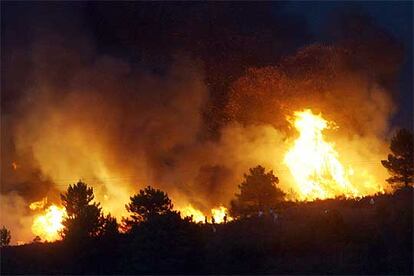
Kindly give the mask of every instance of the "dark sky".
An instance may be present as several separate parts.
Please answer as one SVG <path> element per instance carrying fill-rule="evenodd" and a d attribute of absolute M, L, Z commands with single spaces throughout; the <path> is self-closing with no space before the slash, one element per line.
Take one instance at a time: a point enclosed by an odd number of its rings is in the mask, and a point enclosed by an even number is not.
<path fill-rule="evenodd" d="M 9 109 L 5 105 L 13 104 L 24 80 L 12 85 L 12 67 L 30 68 L 29 56 L 32 42 L 49 32 L 64 34 L 65 43 L 76 48 L 77 40 L 90 40 L 99 54 L 108 54 L 126 59 L 138 68 L 150 68 L 161 73 L 169 63 L 172 55 L 177 51 L 184 52 L 201 59 L 205 64 L 207 73 L 206 80 L 213 92 L 211 106 L 220 110 L 228 85 L 240 76 L 244 70 L 250 66 L 261 66 L 277 64 L 280 57 L 294 52 L 301 47 L 314 42 L 329 41 L 332 36 L 331 24 L 345 10 L 357 11 L 372 17 L 375 22 L 402 43 L 404 48 L 405 60 L 398 84 L 399 95 L 398 100 L 399 110 L 393 119 L 393 125 L 409 127 L 412 125 L 412 74 L 412 47 L 413 33 L 412 24 L 413 6 L 411 1 L 381 2 L 302 2 L 289 2 L 255 3 L 148 3 L 74 2 L 70 3 L 24 2 L 2 2 L 2 111 Z M 214 118 L 213 122 L 220 126 L 220 119 Z"/>
<path fill-rule="evenodd" d="M 413 1 L 360 1 L 354 2 L 350 1 L 313 2 L 294 1 L 287 4 L 287 10 L 303 15 L 305 17 L 311 31 L 318 39 L 322 39 L 324 35 L 324 31 L 329 23 L 330 17 L 335 15 L 336 11 L 350 8 L 363 10 L 366 13 L 374 18 L 376 22 L 403 43 L 405 50 L 405 60 L 401 74 L 399 89 L 401 93 L 399 97 L 399 101 L 400 110 L 393 119 L 394 124 L 412 128 L 413 124 L 413 27 Z"/>

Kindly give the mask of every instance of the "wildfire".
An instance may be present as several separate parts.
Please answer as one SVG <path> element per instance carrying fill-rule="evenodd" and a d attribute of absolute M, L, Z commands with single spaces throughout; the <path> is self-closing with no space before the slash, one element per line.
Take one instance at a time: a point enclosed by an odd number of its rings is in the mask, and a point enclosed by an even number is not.
<path fill-rule="evenodd" d="M 197 223 L 202 222 L 205 220 L 205 215 L 199 210 L 198 210 L 195 208 L 190 204 L 185 207 L 180 209 L 180 213 L 183 218 L 186 217 L 192 217 L 192 220 Z"/>
<path fill-rule="evenodd" d="M 349 174 L 352 174 L 354 170 L 350 168 L 346 170 L 339 160 L 339 154 L 335 149 L 334 144 L 327 142 L 322 132 L 325 129 L 331 128 L 332 124 L 327 121 L 320 115 L 313 114 L 311 110 L 307 109 L 303 111 L 298 111 L 294 113 L 295 117 L 293 124 L 295 128 L 299 131 L 299 136 L 294 143 L 292 148 L 286 153 L 284 160 L 296 182 L 300 199 L 304 199 L 311 200 L 319 198 L 321 199 L 333 197 L 337 195 L 354 196 L 358 196 L 358 191 L 351 183 L 349 179 Z"/>
<path fill-rule="evenodd" d="M 216 223 L 223 223 L 224 221 L 224 217 L 227 216 L 228 211 L 226 210 L 228 209 L 223 206 L 219 206 L 221 207 L 211 209 L 212 216 L 214 219 Z"/>
<path fill-rule="evenodd" d="M 43 198 L 42 200 L 33 202 L 29 205 L 29 207 L 32 211 L 33 210 L 43 209 L 47 203 L 47 197 Z"/>
<path fill-rule="evenodd" d="M 32 232 L 44 240 L 50 241 L 54 241 L 59 239 L 59 233 L 63 228 L 62 221 L 66 215 L 66 211 L 63 207 L 59 207 L 55 205 L 51 205 L 46 209 L 44 214 L 35 217 L 32 226 Z"/>
<path fill-rule="evenodd" d="M 195 208 L 190 204 L 185 207 L 180 209 L 181 216 L 184 218 L 185 217 L 192 217 L 193 221 L 197 223 L 200 223 L 205 222 L 206 216 L 204 213 L 199 210 Z M 210 214 L 211 212 L 211 218 L 214 218 L 215 223 L 223 223 L 224 221 L 224 217 L 226 216 L 229 218 L 226 220 L 230 221 L 232 219 L 227 216 L 228 211 L 224 206 L 222 206 L 215 208 L 211 209 Z"/>

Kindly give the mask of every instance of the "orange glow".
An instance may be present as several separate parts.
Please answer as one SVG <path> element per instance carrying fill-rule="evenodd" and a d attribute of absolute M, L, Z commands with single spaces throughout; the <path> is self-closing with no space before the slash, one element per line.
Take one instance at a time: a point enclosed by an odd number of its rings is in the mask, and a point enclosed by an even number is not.
<path fill-rule="evenodd" d="M 13 170 L 17 170 L 19 167 L 19 166 L 14 160 L 11 165 L 13 169 Z"/>
<path fill-rule="evenodd" d="M 211 212 L 214 219 L 216 223 L 223 223 L 224 221 L 224 217 L 227 215 L 227 221 L 229 221 L 230 220 L 227 214 L 228 212 L 226 207 L 223 206 L 219 206 L 221 207 L 211 209 Z"/>
<path fill-rule="evenodd" d="M 32 211 L 33 210 L 43 209 L 47 203 L 47 197 L 46 197 L 39 201 L 33 202 L 29 205 L 29 207 Z"/>
<path fill-rule="evenodd" d="M 372 194 L 380 191 L 387 173 L 378 160 L 386 156 L 387 145 L 375 137 L 354 135 L 351 139 L 344 136 L 335 137 L 336 146 L 331 143 L 333 137 L 325 137 L 324 131 L 332 125 L 320 115 L 315 115 L 311 110 L 297 111 L 292 123 L 298 131 L 300 137 L 295 141 L 284 141 L 283 132 L 269 125 L 249 127 L 244 127 L 237 125 L 225 128 L 220 143 L 211 143 L 200 149 L 195 149 L 195 156 L 186 156 L 179 167 L 174 173 L 174 179 L 190 183 L 196 188 L 191 198 L 173 190 L 161 182 L 159 187 L 172 195 L 172 202 L 183 208 L 178 208 L 182 216 L 192 216 L 195 223 L 204 223 L 206 215 L 209 223 L 214 216 L 215 223 L 222 223 L 227 210 L 221 205 L 229 202 L 234 193 L 228 191 L 235 189 L 240 177 L 250 168 L 259 164 L 273 170 L 280 179 L 280 188 L 289 194 L 288 200 L 313 200 L 317 198 L 328 198 L 344 194 L 349 197 Z M 50 123 L 54 127 L 44 127 L 44 133 L 35 136 L 35 143 L 22 134 L 37 132 L 37 128 L 27 130 L 20 135 L 20 147 L 30 147 L 41 172 L 62 192 L 70 185 L 81 179 L 94 189 L 95 201 L 101 202 L 104 213 L 110 213 L 119 219 L 128 215 L 124 206 L 133 194 L 146 183 L 150 184 L 155 183 L 151 175 L 156 173 L 159 168 L 153 168 L 141 159 L 139 154 L 132 154 L 125 161 L 119 162 L 120 156 L 106 140 L 88 131 L 87 127 L 71 121 L 59 112 Z M 209 195 L 204 194 L 196 177 L 202 164 L 215 164 L 216 161 L 220 167 L 227 168 L 233 173 L 221 175 L 218 183 L 223 184 L 223 195 L 220 195 L 220 201 L 213 205 L 207 199 Z M 52 214 L 60 218 L 64 215 L 52 211 L 50 216 L 45 210 L 43 215 L 35 217 L 33 232 L 44 240 L 54 240 L 59 238 L 58 232 L 62 229 L 61 220 L 53 218 Z M 31 204 L 30 209 L 42 210 L 48 203 L 41 200 Z M 188 202 L 199 202 L 201 211 Z M 207 160 L 203 160 L 203 156 L 208 152 Z M 28 240 L 33 236 L 18 238 Z M 227 215 L 227 222 L 232 219 Z M 31 220 L 26 228 L 30 228 Z M 20 163 L 14 166 L 20 168 Z"/>
<path fill-rule="evenodd" d="M 192 217 L 193 221 L 197 223 L 202 222 L 204 222 L 205 218 L 205 216 L 201 211 L 196 209 L 190 204 L 185 207 L 180 209 L 180 213 L 183 218 L 188 217 Z"/>
<path fill-rule="evenodd" d="M 180 213 L 182 217 L 183 218 L 192 216 L 194 222 L 199 223 L 204 223 L 206 218 L 206 215 L 201 211 L 195 208 L 190 204 L 183 208 L 180 208 Z M 223 223 L 224 221 L 224 217 L 227 215 L 227 221 L 230 221 L 231 219 L 227 214 L 228 212 L 227 208 L 223 206 L 219 206 L 210 210 L 211 216 L 207 216 L 209 221 L 211 222 L 211 218 L 214 218 L 215 223 Z"/>
<path fill-rule="evenodd" d="M 44 240 L 49 241 L 54 241 L 60 238 L 59 232 L 64 228 L 62 222 L 66 215 L 66 211 L 63 207 L 59 207 L 55 205 L 52 205 L 46 209 L 44 214 L 35 217 L 32 226 L 32 232 Z"/>
<path fill-rule="evenodd" d="M 335 144 L 326 141 L 323 131 L 332 127 L 333 123 L 325 120 L 320 114 L 316 116 L 311 110 L 307 109 L 302 111 L 296 111 L 294 114 L 295 118 L 293 124 L 299 133 L 299 137 L 295 141 L 284 157 L 284 162 L 288 167 L 296 183 L 296 191 L 299 200 L 309 200 L 331 198 L 342 195 L 349 197 L 354 197 L 382 191 L 371 175 L 367 174 L 364 170 L 360 169 L 358 176 L 362 175 L 363 179 L 358 179 L 362 187 L 352 184 L 351 179 L 358 171 L 356 167 L 350 166 L 346 167 L 341 163 L 339 154 L 335 148 Z"/>

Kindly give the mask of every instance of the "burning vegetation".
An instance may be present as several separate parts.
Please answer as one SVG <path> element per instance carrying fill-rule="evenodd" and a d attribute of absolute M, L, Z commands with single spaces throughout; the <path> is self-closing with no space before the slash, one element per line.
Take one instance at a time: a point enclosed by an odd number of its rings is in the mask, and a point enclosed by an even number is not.
<path fill-rule="evenodd" d="M 286 139 L 281 132 L 270 126 L 261 126 L 249 129 L 250 134 L 257 132 L 259 136 L 238 143 L 252 147 L 256 155 L 239 157 L 239 150 L 226 142 L 227 137 L 237 135 L 245 136 L 245 130 L 236 125 L 229 125 L 220 142 L 206 144 L 207 150 L 196 147 L 190 151 L 178 152 L 171 161 L 166 159 L 164 164 L 157 164 L 158 170 L 165 171 L 171 168 L 172 180 L 188 179 L 191 185 L 187 187 L 174 186 L 170 187 L 172 196 L 178 203 L 179 209 L 183 217 L 191 217 L 194 222 L 214 221 L 220 223 L 231 218 L 225 206 L 229 201 L 228 197 L 220 200 L 223 195 L 216 194 L 212 189 L 212 198 L 203 199 L 204 195 L 194 194 L 185 190 L 199 189 L 194 181 L 200 180 L 199 175 L 191 180 L 191 170 L 187 171 L 185 160 L 195 158 L 195 162 L 201 165 L 207 162 L 215 162 L 227 168 L 235 164 L 236 172 L 254 164 L 262 164 L 280 172 L 281 188 L 289 200 L 311 200 L 333 198 L 338 196 L 353 197 L 361 197 L 392 190 L 384 181 L 385 169 L 381 164 L 365 166 L 358 163 L 368 156 L 380 155 L 386 146 L 377 139 L 354 136 L 349 140 L 340 138 L 335 143 L 335 133 L 341 126 L 327 120 L 310 109 L 293 111 L 293 117 L 289 115 L 288 120 L 297 132 Z M 113 155 L 105 149 L 105 142 L 98 138 L 96 146 L 89 146 L 88 139 L 96 134 L 81 130 L 78 123 L 71 125 L 64 114 L 56 110 L 55 120 L 49 122 L 47 134 L 43 136 L 38 136 L 38 141 L 34 140 L 34 153 L 43 170 L 48 173 L 54 183 L 62 183 L 75 178 L 77 174 L 91 180 L 96 190 L 97 199 L 102 203 L 103 211 L 113 213 L 120 221 L 126 214 L 123 204 L 133 192 L 132 186 L 122 184 L 137 181 L 132 177 L 128 177 L 130 171 L 128 162 L 121 167 L 111 161 L 121 156 Z M 66 212 L 55 204 L 43 210 L 44 215 L 35 215 L 32 227 L 33 234 L 50 241 L 57 239 L 62 228 L 61 222 Z M 220 179 L 214 170 L 206 185 L 224 185 L 220 188 L 228 192 L 231 183 L 219 183 L 226 178 Z M 46 200 L 29 203 L 31 209 L 40 209 L 45 208 Z M 226 180 L 234 182 L 240 178 L 233 172 Z M 220 157 L 222 152 L 232 152 L 236 157 Z M 203 153 L 210 155 L 205 160 L 193 157 Z M 87 156 L 91 159 L 79 160 L 76 156 Z M 246 159 L 241 164 L 233 163 L 240 158 Z M 352 144 L 354 149 L 344 148 L 344 144 Z M 60 160 L 55 159 L 56 152 L 60 152 Z M 59 128 L 62 123 L 66 125 L 65 129 Z M 159 179 L 155 175 L 148 179 Z M 161 183 L 169 183 L 160 178 Z M 64 140 L 63 135 L 70 138 Z M 372 148 L 368 152 L 366 146 Z M 180 162 L 177 158 L 184 158 Z M 234 187 L 230 191 L 235 192 Z"/>
<path fill-rule="evenodd" d="M 33 221 L 32 228 L 31 228 L 34 235 L 40 237 L 42 240 L 51 242 L 60 239 L 60 232 L 63 230 L 64 226 L 62 223 L 65 217 L 67 216 L 66 211 L 64 208 L 55 205 L 51 205 L 45 210 L 43 214 L 35 216 Z"/>
<path fill-rule="evenodd" d="M 412 133 L 394 122 L 396 114 L 406 112 L 397 95 L 401 69 L 405 65 L 403 45 L 368 16 L 351 10 L 338 13 L 324 39 L 318 42 L 299 18 L 284 15 L 284 7 L 278 3 L 212 3 L 195 2 L 184 5 L 136 2 L 123 6 L 89 3 L 73 5 L 74 21 L 65 20 L 67 7 L 61 9 L 51 3 L 22 16 L 6 15 L 5 23 L 11 22 L 2 36 L 4 75 L 2 79 L 1 192 L 2 246 L 10 243 L 28 246 L 62 247 L 66 259 L 86 259 L 101 263 L 91 250 L 76 256 L 87 246 L 113 255 L 119 272 L 102 265 L 111 273 L 168 273 L 161 268 L 175 266 L 178 272 L 245 273 L 249 266 L 258 268 L 255 273 L 293 272 L 303 249 L 311 261 L 313 247 L 323 256 L 335 256 L 341 264 L 349 261 L 337 252 L 354 259 L 369 252 L 380 252 L 377 260 L 397 263 L 407 256 L 409 210 L 397 212 L 407 205 L 414 179 Z M 402 234 L 401 245 L 387 243 L 392 231 Z M 332 272 L 356 272 L 351 269 L 332 268 Z M 401 256 L 393 254 L 399 246 L 405 249 Z M 21 12 L 23 4 L 7 8 Z M 291 265 L 280 263 L 285 253 Z M 73 266 L 73 273 L 84 272 L 82 267 Z M 245 257 L 254 255 L 258 258 L 245 263 Z M 400 199 L 404 202 L 388 208 L 389 202 L 395 203 Z M 203 267 L 203 257 L 212 267 Z M 172 251 L 173 259 L 162 259 Z M 305 272 L 313 271 L 310 262 Z"/>
<path fill-rule="evenodd" d="M 64 47 L 57 45 L 47 49 L 43 46 L 34 51 L 40 63 L 46 64 L 33 74 L 39 80 L 26 100 L 22 100 L 17 109 L 20 115 L 9 119 L 11 134 L 9 140 L 14 146 L 10 155 L 10 165 L 3 175 L 5 186 L 18 190 L 27 207 L 41 198 L 48 197 L 51 204 L 59 205 L 59 195 L 67 185 L 81 179 L 94 187 L 95 196 L 105 213 L 110 213 L 119 220 L 128 215 L 124 205 L 139 187 L 150 185 L 166 190 L 184 216 L 192 216 L 195 221 L 222 221 L 229 205 L 245 172 L 259 164 L 276 172 L 286 200 L 314 200 L 340 196 L 359 197 L 393 191 L 385 180 L 388 174 L 380 162 L 388 153 L 385 135 L 388 130 L 387 122 L 395 108 L 392 97 L 385 86 L 379 84 L 383 73 L 353 69 L 354 56 L 343 46 L 310 45 L 281 60 L 279 65 L 250 69 L 230 86 L 224 113 L 229 122 L 216 131 L 219 138 L 213 139 L 202 138 L 206 127 L 204 112 L 211 96 L 203 78 L 203 67 L 187 58 L 178 59 L 164 75 L 128 71 L 128 64 L 119 60 L 96 57 L 92 64 L 74 63 L 72 54 L 59 61 L 71 73 L 57 76 L 70 85 L 63 87 L 48 77 L 41 70 L 51 70 L 58 64 L 49 62 L 46 55 L 64 52 Z M 35 213 L 23 210 L 26 228 L 30 229 Z M 19 240 L 30 239 L 26 232 Z M 25 184 L 36 188 L 27 191 Z"/>
<path fill-rule="evenodd" d="M 289 168 L 291 173 L 295 180 L 295 185 L 299 200 L 313 200 L 318 199 L 333 198 L 337 196 L 356 197 L 360 197 L 370 195 L 385 191 L 374 179 L 372 175 L 365 174 L 357 181 L 352 181 L 352 176 L 356 174 L 360 174 L 359 168 L 354 168 L 351 160 L 346 160 L 349 165 L 346 169 L 340 160 L 340 155 L 336 150 L 334 144 L 326 141 L 323 131 L 334 126 L 334 122 L 328 122 L 319 115 L 314 115 L 310 109 L 302 111 L 298 111 L 294 113 L 295 117 L 292 124 L 300 133 L 298 139 L 294 141 L 292 148 L 288 150 L 284 158 L 284 162 Z"/>
<path fill-rule="evenodd" d="M 384 193 L 386 184 L 381 185 L 375 181 L 373 176 L 365 173 L 361 173 L 360 168 L 349 165 L 345 167 L 341 162 L 341 157 L 335 148 L 335 144 L 328 142 L 323 132 L 327 129 L 338 128 L 335 123 L 326 121 L 321 115 L 314 114 L 309 108 L 301 111 L 295 111 L 293 117 L 287 116 L 291 123 L 300 134 L 294 141 L 286 140 L 287 148 L 283 160 L 294 180 L 289 190 L 280 191 L 278 196 L 266 200 L 271 204 L 259 203 L 254 203 L 255 199 L 250 197 L 257 193 L 272 195 L 272 192 L 258 188 L 267 182 L 259 177 L 254 184 L 248 188 L 248 199 L 243 196 L 239 198 L 245 201 L 246 207 L 250 204 L 258 204 L 252 209 L 248 209 L 247 213 L 267 212 L 275 207 L 273 203 L 281 200 L 287 195 L 290 199 L 304 201 L 326 199 L 344 196 L 348 198 L 360 198 L 380 193 Z M 29 207 L 33 210 L 42 209 L 44 214 L 35 216 L 32 227 L 32 232 L 44 240 L 51 241 L 58 240 L 64 227 L 62 222 L 67 215 L 66 209 L 52 205 L 46 208 L 47 198 L 44 198 L 40 201 L 32 202 Z M 224 223 L 232 219 L 227 208 L 223 206 L 216 207 L 205 213 L 190 204 L 178 209 L 182 218 L 187 218 L 196 223 Z M 149 188 L 141 193 L 141 197 L 143 192 L 149 195 L 148 199 L 131 198 L 136 205 L 127 205 L 127 212 L 141 212 L 134 207 L 140 202 L 151 201 L 151 194 L 160 193 Z M 237 215 L 246 214 L 246 210 L 239 212 L 235 203 L 232 207 L 232 212 Z M 251 170 L 252 175 L 265 175 L 264 168 L 257 170 Z M 137 217 L 133 217 L 132 221 L 140 221 L 149 214 L 142 213 Z M 268 188 L 280 182 L 277 176 L 269 184 Z M 360 175 L 359 181 L 352 182 L 355 175 Z M 159 198 L 166 201 L 162 204 L 172 205 L 168 200 Z M 149 212 L 160 213 L 156 209 Z M 124 219 L 127 225 L 132 222 Z M 103 198 L 108 201 L 108 196 Z M 352 163 L 347 159 L 348 164 Z M 91 201 L 93 197 L 87 200 Z"/>

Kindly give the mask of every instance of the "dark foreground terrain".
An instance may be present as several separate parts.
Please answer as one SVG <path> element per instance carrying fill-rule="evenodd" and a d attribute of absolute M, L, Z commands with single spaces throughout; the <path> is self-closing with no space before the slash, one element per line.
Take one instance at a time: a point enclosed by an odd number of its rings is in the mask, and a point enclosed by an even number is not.
<path fill-rule="evenodd" d="M 1 249 L 1 274 L 213 274 L 366 274 L 413 274 L 413 188 L 404 188 L 392 195 L 383 195 L 357 200 L 340 199 L 319 201 L 310 203 L 289 203 L 280 208 L 280 217 L 276 220 L 270 216 L 254 217 L 219 225 L 199 225 L 171 216 L 159 217 L 141 225 L 134 233 L 116 235 L 97 240 L 86 240 L 76 243 L 66 242 L 44 243 L 5 247 Z"/>

